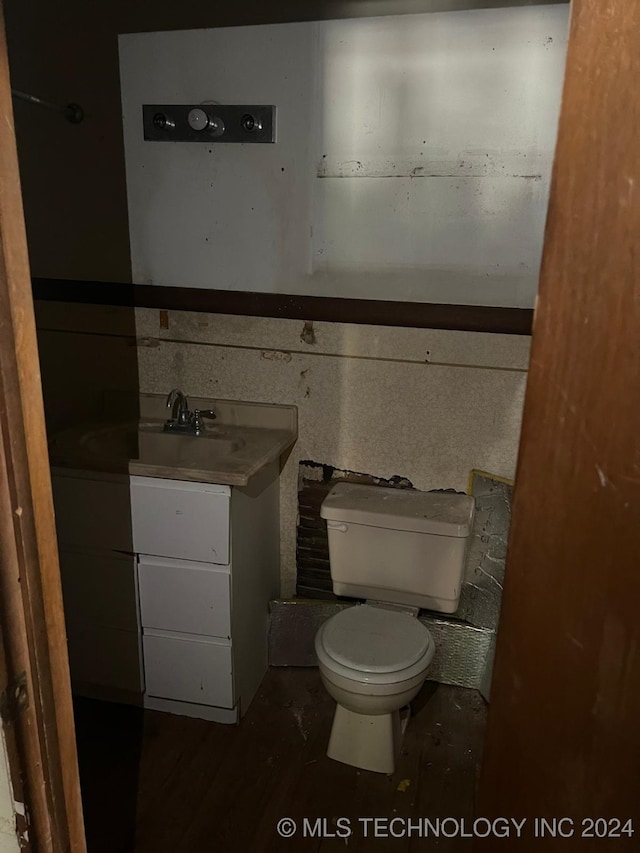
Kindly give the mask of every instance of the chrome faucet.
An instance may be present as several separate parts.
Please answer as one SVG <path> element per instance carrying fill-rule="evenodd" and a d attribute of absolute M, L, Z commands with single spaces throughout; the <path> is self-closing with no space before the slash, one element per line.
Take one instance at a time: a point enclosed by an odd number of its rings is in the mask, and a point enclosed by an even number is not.
<path fill-rule="evenodd" d="M 166 407 L 172 409 L 172 417 L 165 422 L 163 431 L 181 434 L 200 435 L 203 429 L 202 418 L 206 417 L 215 419 L 217 414 L 212 410 L 203 410 L 195 409 L 192 413 L 189 409 L 187 398 L 180 389 L 174 388 L 168 395 L 166 401 Z"/>
<path fill-rule="evenodd" d="M 166 407 L 172 409 L 172 416 L 171 420 L 174 424 L 182 426 L 187 425 L 189 421 L 191 413 L 189 412 L 187 398 L 180 389 L 174 388 L 169 393 L 166 400 Z"/>

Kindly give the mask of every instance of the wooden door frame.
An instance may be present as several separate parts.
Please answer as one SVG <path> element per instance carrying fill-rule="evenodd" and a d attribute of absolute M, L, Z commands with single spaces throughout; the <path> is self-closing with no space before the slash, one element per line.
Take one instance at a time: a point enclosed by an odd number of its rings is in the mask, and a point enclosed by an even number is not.
<path fill-rule="evenodd" d="M 17 815 L 17 831 L 23 848 L 45 853 L 86 853 L 85 845 L 64 619 L 39 366 L 27 248 L 18 167 L 3 15 L 0 9 L 0 627 L 0 701 L 14 798 L 25 806 L 25 816 Z"/>
<path fill-rule="evenodd" d="M 582 837 L 583 819 L 634 820 L 636 836 L 640 828 L 640 410 L 640 5 L 626 0 L 573 0 L 567 63 L 535 319 L 507 559 L 506 576 L 477 814 L 530 820 L 517 850 L 557 849 L 567 851 L 628 849 L 638 838 Z M 535 837 L 534 818 L 565 819 L 569 837 Z M 476 846 L 493 851 L 494 838 Z"/>

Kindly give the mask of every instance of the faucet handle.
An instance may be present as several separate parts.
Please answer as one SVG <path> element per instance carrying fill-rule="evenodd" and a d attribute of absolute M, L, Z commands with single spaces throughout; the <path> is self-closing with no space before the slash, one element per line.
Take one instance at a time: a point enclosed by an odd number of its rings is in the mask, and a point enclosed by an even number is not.
<path fill-rule="evenodd" d="M 197 435 L 201 431 L 202 427 L 202 418 L 216 419 L 216 413 L 212 410 L 204 410 L 194 409 L 192 417 L 192 424 Z"/>

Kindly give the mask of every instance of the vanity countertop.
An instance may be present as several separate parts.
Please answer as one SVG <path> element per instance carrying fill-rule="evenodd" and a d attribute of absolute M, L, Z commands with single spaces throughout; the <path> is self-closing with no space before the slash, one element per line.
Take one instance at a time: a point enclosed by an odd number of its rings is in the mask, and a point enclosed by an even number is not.
<path fill-rule="evenodd" d="M 202 435 L 171 434 L 162 431 L 167 415 L 164 395 L 143 394 L 139 397 L 139 417 L 87 423 L 69 428 L 53 436 L 49 444 L 50 463 L 53 467 L 87 471 L 116 473 L 237 486 L 245 486 L 268 465 L 278 459 L 297 439 L 297 407 L 199 398 L 189 398 L 190 407 L 215 411 L 216 420 L 205 420 Z"/>

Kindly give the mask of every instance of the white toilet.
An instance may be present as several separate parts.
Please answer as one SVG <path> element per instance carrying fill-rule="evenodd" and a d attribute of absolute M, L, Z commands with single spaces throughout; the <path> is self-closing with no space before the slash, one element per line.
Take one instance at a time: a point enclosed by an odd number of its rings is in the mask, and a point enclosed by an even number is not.
<path fill-rule="evenodd" d="M 473 520 L 474 498 L 449 492 L 421 492 L 339 482 L 322 503 L 321 515 L 327 522 L 333 591 L 338 595 L 366 599 L 366 603 L 343 610 L 323 623 L 314 640 L 323 684 L 337 703 L 327 754 L 331 758 L 356 767 L 389 774 L 393 771 L 410 712 L 406 707 L 422 687 L 434 654 L 434 642 L 428 630 L 416 617 L 420 608 L 449 613 L 457 610 L 463 576 L 466 547 Z"/>

